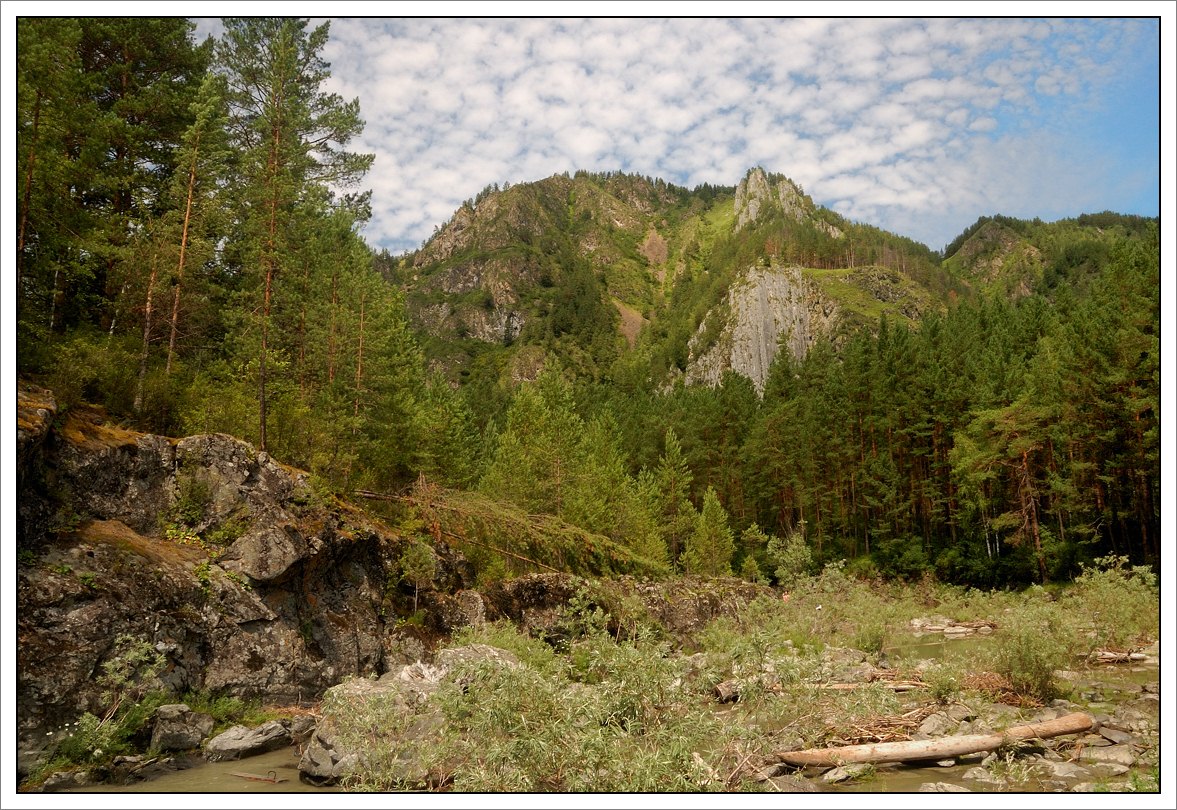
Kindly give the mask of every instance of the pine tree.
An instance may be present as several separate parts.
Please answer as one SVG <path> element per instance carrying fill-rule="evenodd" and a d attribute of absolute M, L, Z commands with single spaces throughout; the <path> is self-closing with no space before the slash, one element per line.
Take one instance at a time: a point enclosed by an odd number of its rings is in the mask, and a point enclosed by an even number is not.
<path fill-rule="evenodd" d="M 320 54 L 328 39 L 329 22 L 307 32 L 305 20 L 282 18 L 225 19 L 225 33 L 217 52 L 220 67 L 227 79 L 231 132 L 241 158 L 240 192 L 243 215 L 243 263 L 259 268 L 255 297 L 249 308 L 257 334 L 258 446 L 267 448 L 269 388 L 275 351 L 273 321 L 275 314 L 276 293 L 292 263 L 308 220 L 299 216 L 300 208 L 331 199 L 329 188 L 353 187 L 372 164 L 373 156 L 347 152 L 343 149 L 363 128 L 357 99 L 350 102 L 320 89 L 331 73 Z"/>

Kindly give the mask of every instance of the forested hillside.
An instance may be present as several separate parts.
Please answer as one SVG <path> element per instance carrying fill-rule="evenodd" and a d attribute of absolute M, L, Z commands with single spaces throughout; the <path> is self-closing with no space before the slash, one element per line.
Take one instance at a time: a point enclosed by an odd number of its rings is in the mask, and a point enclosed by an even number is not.
<path fill-rule="evenodd" d="M 325 91 L 327 28 L 292 19 L 228 19 L 221 40 L 197 44 L 187 19 L 23 19 L 18 20 L 17 374 L 50 388 L 63 406 L 98 403 L 113 422 L 170 436 L 222 432 L 245 439 L 283 463 L 310 471 L 323 490 L 393 499 L 405 531 L 441 540 L 442 528 L 425 513 L 463 515 L 450 540 L 482 543 L 469 555 L 485 579 L 534 568 L 547 537 L 625 548 L 647 573 L 728 574 L 774 582 L 843 558 L 854 575 L 923 576 L 991 588 L 1070 578 L 1089 560 L 1112 553 L 1149 565 L 1160 558 L 1160 241 L 1157 221 L 1105 212 L 1052 223 L 985 216 L 941 252 L 820 207 L 786 176 L 753 170 L 737 186 L 681 188 L 654 178 L 582 172 L 481 190 L 418 250 L 398 257 L 364 243 L 369 157 L 349 150 L 365 123 L 358 103 Z M 763 380 L 741 373 L 741 322 L 740 285 L 759 291 L 772 319 Z"/>

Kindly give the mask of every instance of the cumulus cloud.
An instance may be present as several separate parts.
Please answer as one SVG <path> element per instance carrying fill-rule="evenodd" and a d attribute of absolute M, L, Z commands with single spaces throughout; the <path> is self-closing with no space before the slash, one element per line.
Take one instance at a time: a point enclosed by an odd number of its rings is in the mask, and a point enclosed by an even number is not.
<path fill-rule="evenodd" d="M 1159 25 L 1148 19 L 642 19 L 342 18 L 333 20 L 325 56 L 333 67 L 328 89 L 359 101 L 368 127 L 353 148 L 378 155 L 367 183 L 373 190 L 373 219 L 364 232 L 372 244 L 397 251 L 416 247 L 463 202 L 491 183 L 520 183 L 575 169 L 630 171 L 689 186 L 704 182 L 733 186 L 755 164 L 798 180 L 815 199 L 847 215 L 940 247 L 983 213 L 1053 217 L 1122 206 L 1142 191 L 1158 191 L 1159 127 L 1143 166 L 1125 149 L 1095 149 L 1085 130 L 1096 111 L 1130 125 L 1134 108 L 1115 91 L 1128 79 L 1156 83 Z"/>

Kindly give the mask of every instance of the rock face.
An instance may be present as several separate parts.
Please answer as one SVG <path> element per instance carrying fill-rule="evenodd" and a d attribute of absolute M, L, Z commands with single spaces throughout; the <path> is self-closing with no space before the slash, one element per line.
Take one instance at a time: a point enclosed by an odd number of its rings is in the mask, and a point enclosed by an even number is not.
<path fill-rule="evenodd" d="M 164 664 L 152 684 L 175 693 L 200 690 L 290 704 L 313 699 L 348 675 L 379 675 L 425 652 L 418 638 L 447 631 L 479 616 L 478 605 L 446 595 L 469 585 L 469 568 L 459 553 L 439 546 L 439 593 L 428 596 L 447 627 L 398 628 L 398 616 L 412 613 L 412 587 L 398 582 L 402 540 L 355 510 L 340 507 L 315 494 L 304 472 L 288 468 L 228 435 L 202 435 L 179 440 L 130 432 L 108 424 L 100 412 L 79 407 L 58 418 L 50 394 L 28 388 L 20 404 L 21 478 L 17 527 L 17 629 L 19 641 L 16 714 L 22 769 L 45 743 L 45 731 L 76 719 L 86 710 L 100 716 L 110 704 L 95 680 L 128 643 L 159 654 Z"/>
<path fill-rule="evenodd" d="M 689 344 L 690 358 L 686 376 L 686 382 L 717 386 L 726 370 L 734 371 L 750 379 L 758 392 L 762 394 L 771 364 L 782 347 L 786 347 L 795 360 L 803 359 L 818 336 L 831 333 L 840 316 L 839 304 L 824 295 L 818 286 L 804 277 L 799 267 L 754 267 L 728 291 L 726 312 L 710 311 Z M 713 326 L 710 321 L 725 315 L 728 320 L 718 340 L 711 346 L 703 346 L 703 338 Z"/>
<path fill-rule="evenodd" d="M 774 208 L 781 210 L 786 217 L 800 222 L 809 221 L 832 238 L 842 238 L 842 232 L 835 226 L 815 216 L 816 207 L 793 181 L 779 176 L 771 178 L 762 168 L 758 167 L 749 171 L 736 189 L 735 198 L 736 229 L 740 230 L 754 223 L 762 213 Z"/>

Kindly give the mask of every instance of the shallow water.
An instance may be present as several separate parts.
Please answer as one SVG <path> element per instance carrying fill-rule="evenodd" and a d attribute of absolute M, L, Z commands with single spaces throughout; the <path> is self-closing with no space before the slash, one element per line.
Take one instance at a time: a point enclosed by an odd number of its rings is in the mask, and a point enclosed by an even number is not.
<path fill-rule="evenodd" d="M 296 793 L 320 792 L 325 793 L 342 791 L 337 787 L 319 788 L 300 781 L 298 768 L 299 756 L 296 747 L 287 747 L 279 750 L 237 761 L 217 762 L 195 761 L 192 767 L 182 770 L 164 772 L 157 777 L 123 786 L 111 785 L 99 785 L 60 792 L 78 793 L 228 793 L 251 794 Z M 233 775 L 235 772 L 266 776 L 271 771 L 283 781 L 276 783 L 254 781 Z"/>

